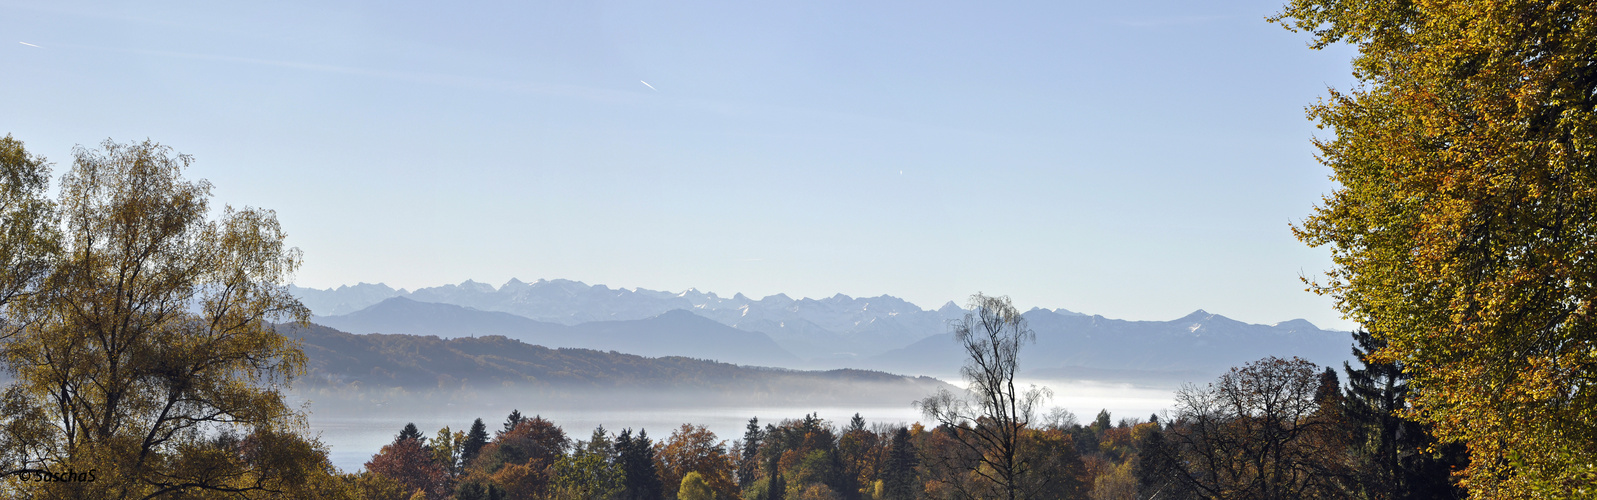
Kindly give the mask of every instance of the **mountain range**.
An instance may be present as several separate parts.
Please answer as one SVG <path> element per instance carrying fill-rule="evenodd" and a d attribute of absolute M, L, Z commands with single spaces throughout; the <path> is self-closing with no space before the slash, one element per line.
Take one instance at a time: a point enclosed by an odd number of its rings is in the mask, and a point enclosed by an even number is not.
<path fill-rule="evenodd" d="M 793 299 L 781 294 L 755 300 L 739 294 L 729 298 L 692 290 L 676 293 L 637 289 L 617 289 L 565 280 L 540 280 L 530 284 L 515 279 L 498 288 L 468 280 L 464 283 L 409 291 L 369 283 L 323 290 L 294 287 L 292 291 L 318 315 L 313 321 L 350 332 L 434 335 L 443 338 L 498 335 L 536 345 L 616 351 L 649 356 L 686 356 L 741 364 L 793 368 L 856 368 L 947 377 L 954 376 L 965 355 L 948 332 L 948 323 L 967 312 L 950 302 L 932 311 L 891 296 L 854 298 L 839 294 L 826 299 Z M 1171 321 L 1127 321 L 1057 309 L 1038 309 L 1024 313 L 1038 340 L 1022 350 L 1022 375 L 1033 377 L 1167 383 L 1206 381 L 1226 369 L 1267 356 L 1298 356 L 1320 364 L 1337 365 L 1349 358 L 1350 337 L 1344 332 L 1322 330 L 1301 319 L 1269 325 L 1247 324 L 1201 310 Z"/>
<path fill-rule="evenodd" d="M 528 283 L 513 279 L 499 287 L 469 280 L 462 283 L 414 290 L 394 289 L 382 284 L 361 284 L 323 290 L 295 287 L 290 290 L 318 316 L 345 316 L 397 296 L 420 302 L 456 305 L 484 311 L 503 312 L 547 323 L 575 325 L 601 321 L 642 320 L 676 310 L 685 310 L 742 331 L 763 333 L 792 354 L 807 360 L 849 360 L 881 354 L 945 330 L 947 321 L 962 316 L 965 311 L 950 302 L 935 310 L 926 310 L 893 296 L 855 298 L 840 294 L 825 299 L 793 299 L 782 293 L 755 300 L 738 293 L 729 298 L 692 289 L 678 293 L 638 289 L 618 289 L 566 280 L 540 280 Z"/>
<path fill-rule="evenodd" d="M 799 363 L 799 358 L 785 350 L 765 334 L 739 330 L 683 310 L 672 310 L 653 317 L 635 320 L 597 321 L 573 325 L 545 322 L 497 311 L 484 311 L 451 304 L 420 302 L 404 297 L 392 297 L 363 309 L 344 315 L 316 318 L 317 323 L 353 333 L 383 333 L 437 336 L 447 338 L 499 335 L 530 344 L 553 347 L 616 350 L 649 357 L 684 356 L 757 366 L 793 366 Z"/>

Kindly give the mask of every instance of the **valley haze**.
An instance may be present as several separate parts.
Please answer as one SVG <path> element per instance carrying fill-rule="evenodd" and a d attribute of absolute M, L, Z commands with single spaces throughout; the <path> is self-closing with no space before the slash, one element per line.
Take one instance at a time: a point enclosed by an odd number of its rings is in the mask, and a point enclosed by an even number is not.
<path fill-rule="evenodd" d="M 693 289 L 680 292 L 617 288 L 559 279 L 529 282 L 513 279 L 498 287 L 469 280 L 459 284 L 408 290 L 366 283 L 332 289 L 290 288 L 315 315 L 312 322 L 352 333 L 430 335 L 445 338 L 496 335 L 553 348 L 582 348 L 650 356 L 684 356 L 747 365 L 802 369 L 854 368 L 955 379 L 964 355 L 949 336 L 947 324 L 967 312 L 952 300 L 931 310 L 891 296 L 863 297 L 791 298 L 782 294 L 755 299 L 739 294 L 727 298 Z M 1301 357 L 1322 365 L 1337 366 L 1350 358 L 1348 333 L 1321 329 L 1301 318 L 1269 325 L 1247 324 L 1201 310 L 1169 321 L 1125 321 L 1060 309 L 1034 308 L 1024 313 L 1038 340 L 1021 351 L 1023 376 L 1165 385 L 1207 381 L 1227 369 L 1268 355 Z"/>
<path fill-rule="evenodd" d="M 408 421 L 425 428 L 462 427 L 476 417 L 492 422 L 512 410 L 554 418 L 577 435 L 595 426 L 645 428 L 659 434 L 685 421 L 705 425 L 725 440 L 736 437 L 750 416 L 770 423 L 815 412 L 837 422 L 856 412 L 875 422 L 904 423 L 921 420 L 909 403 L 943 388 L 957 390 L 964 353 L 951 337 L 947 324 L 968 312 L 951 301 L 929 310 L 893 296 L 794 298 L 781 294 L 755 299 L 739 294 L 727 298 L 693 289 L 680 292 L 616 288 L 560 279 L 525 282 L 514 279 L 498 287 L 476 281 L 412 290 L 366 283 L 329 289 L 290 287 L 314 315 L 312 328 L 289 330 L 305 343 L 309 374 L 294 386 L 293 398 L 310 405 L 310 424 L 332 448 L 334 465 L 354 471 Z M 1332 367 L 1350 359 L 1348 334 L 1295 319 L 1270 325 L 1247 324 L 1201 310 L 1169 321 L 1126 321 L 1060 309 L 1033 308 L 1023 314 L 1038 339 L 1021 350 L 1021 382 L 1051 388 L 1056 396 L 1048 405 L 1088 416 L 1103 408 L 1120 416 L 1139 417 L 1171 408 L 1174 389 L 1184 383 L 1207 383 L 1226 370 L 1266 356 L 1299 357 Z"/>

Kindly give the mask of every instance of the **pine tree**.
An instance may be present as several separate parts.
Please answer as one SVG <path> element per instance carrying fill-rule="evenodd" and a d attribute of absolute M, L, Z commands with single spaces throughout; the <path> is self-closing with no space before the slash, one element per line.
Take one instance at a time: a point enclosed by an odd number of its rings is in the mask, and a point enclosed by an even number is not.
<path fill-rule="evenodd" d="M 1112 427 L 1111 418 L 1111 413 L 1106 410 L 1108 409 L 1102 409 L 1097 415 L 1091 427 L 1095 433 L 1100 433 Z"/>
<path fill-rule="evenodd" d="M 402 429 L 395 439 L 395 443 L 408 439 L 414 439 L 420 444 L 425 444 L 426 439 L 415 425 L 414 423 L 407 423 Z"/>
<path fill-rule="evenodd" d="M 1365 499 L 1441 499 L 1464 498 L 1464 491 L 1449 481 L 1452 469 L 1467 464 L 1467 453 L 1457 444 L 1438 447 L 1424 424 L 1403 418 L 1399 413 L 1408 409 L 1409 375 L 1405 374 L 1400 363 L 1385 363 L 1375 360 L 1371 355 L 1386 347 L 1386 342 L 1367 331 L 1360 330 L 1353 333 L 1356 344 L 1352 351 L 1364 368 L 1356 370 L 1344 363 L 1349 382 L 1343 405 L 1344 414 L 1362 442 L 1355 445 L 1362 448 L 1355 478 L 1355 490 Z"/>
<path fill-rule="evenodd" d="M 764 432 L 758 424 L 758 419 L 756 417 L 749 420 L 743 440 L 737 475 L 738 484 L 740 488 L 746 488 L 756 480 L 758 468 L 758 454 L 764 438 Z"/>
<path fill-rule="evenodd" d="M 478 455 L 480 451 L 488 442 L 488 436 L 485 425 L 481 418 L 475 419 L 468 432 L 462 448 L 462 464 L 469 464 Z"/>
<path fill-rule="evenodd" d="M 614 443 L 625 477 L 625 487 L 622 497 L 631 500 L 654 500 L 662 498 L 664 494 L 664 487 L 657 472 L 652 441 L 647 437 L 646 430 L 640 430 L 636 437 L 632 436 L 630 427 L 618 435 Z"/>
<path fill-rule="evenodd" d="M 915 498 L 915 475 L 914 470 L 917 464 L 917 458 L 908 428 L 900 427 L 895 432 L 890 446 L 888 459 L 884 473 L 884 498 L 895 500 L 906 500 Z"/>
<path fill-rule="evenodd" d="M 508 433 L 521 423 L 527 420 L 519 411 L 518 409 L 514 409 L 508 416 L 501 433 Z"/>

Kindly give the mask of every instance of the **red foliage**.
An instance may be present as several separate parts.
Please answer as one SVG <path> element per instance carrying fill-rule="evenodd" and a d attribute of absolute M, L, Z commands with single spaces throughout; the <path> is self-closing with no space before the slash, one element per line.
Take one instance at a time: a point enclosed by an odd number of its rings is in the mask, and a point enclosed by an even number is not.
<path fill-rule="evenodd" d="M 443 468 L 432 460 L 431 456 L 416 439 L 404 439 L 383 447 L 365 466 L 367 470 L 401 483 L 410 492 L 418 490 L 424 491 L 429 499 L 436 500 L 446 498 L 450 492 L 449 476 Z"/>

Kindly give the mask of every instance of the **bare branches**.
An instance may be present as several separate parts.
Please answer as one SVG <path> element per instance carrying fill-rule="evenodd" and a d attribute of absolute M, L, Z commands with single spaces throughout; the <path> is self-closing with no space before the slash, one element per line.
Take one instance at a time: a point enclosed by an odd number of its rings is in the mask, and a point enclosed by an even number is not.
<path fill-rule="evenodd" d="M 967 395 L 957 395 L 944 390 L 915 404 L 923 413 L 949 431 L 949 435 L 962 449 L 931 460 L 945 462 L 965 462 L 953 466 L 968 469 L 997 487 L 999 495 L 1012 499 L 1019 497 L 1019 479 L 1032 468 L 1028 457 L 1020 453 L 1022 433 L 1034 418 L 1037 405 L 1052 395 L 1047 389 L 1032 386 L 1022 391 L 1017 389 L 1014 381 L 1018 368 L 1018 355 L 1022 344 L 1035 340 L 1035 333 L 1026 326 L 1025 320 L 1006 297 L 990 297 L 977 293 L 969 302 L 970 312 L 952 325 L 955 338 L 964 348 L 968 358 L 961 372 L 968 384 Z M 984 496 L 979 492 L 967 491 L 964 485 L 953 485 L 968 496 Z"/>
<path fill-rule="evenodd" d="M 1232 370 L 1204 388 L 1189 384 L 1176 393 L 1177 419 L 1171 426 L 1169 460 L 1177 480 L 1202 498 L 1302 498 L 1323 496 L 1332 481 L 1339 453 L 1315 397 L 1320 384 L 1313 364 L 1297 358 L 1289 360 L 1269 357 Z"/>

